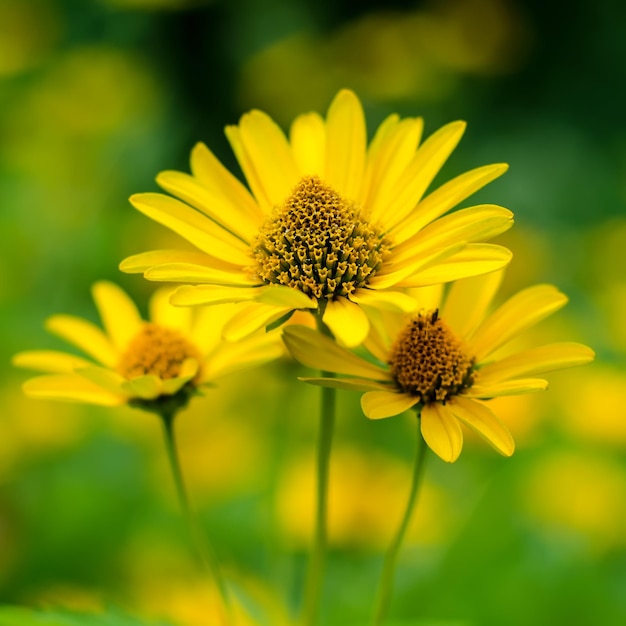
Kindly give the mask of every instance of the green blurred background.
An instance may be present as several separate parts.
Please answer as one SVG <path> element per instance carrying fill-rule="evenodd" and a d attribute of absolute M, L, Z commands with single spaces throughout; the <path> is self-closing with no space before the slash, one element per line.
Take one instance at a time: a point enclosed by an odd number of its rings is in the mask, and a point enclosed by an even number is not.
<path fill-rule="evenodd" d="M 547 3 L 540 0 L 446 0 L 441 2 L 294 0 L 0 0 L 0 603 L 94 609 L 109 606 L 187 626 L 211 623 L 206 585 L 193 562 L 178 513 L 156 418 L 130 409 L 108 410 L 25 399 L 19 387 L 27 375 L 10 369 L 10 356 L 21 349 L 64 347 L 42 330 L 45 317 L 62 311 L 97 320 L 88 289 L 95 280 L 107 277 L 121 284 L 144 306 L 153 285 L 117 271 L 119 261 L 133 252 L 178 245 L 174 235 L 135 212 L 126 201 L 130 193 L 155 190 L 154 177 L 161 169 L 188 170 L 188 153 L 196 141 L 205 141 L 230 168 L 236 165 L 221 129 L 251 108 L 265 109 L 285 128 L 297 113 L 325 109 L 339 87 L 352 87 L 364 102 L 370 133 L 389 112 L 424 116 L 427 133 L 456 118 L 469 121 L 466 134 L 438 181 L 490 162 L 509 162 L 511 171 L 470 200 L 503 204 L 516 213 L 516 227 L 499 240 L 515 252 L 505 293 L 536 282 L 553 281 L 572 298 L 567 308 L 536 331 L 535 340 L 583 340 L 598 352 L 596 364 L 552 376 L 549 393 L 497 402 L 519 446 L 513 458 L 505 460 L 469 437 L 461 459 L 452 466 L 431 458 L 422 500 L 399 566 L 392 616 L 399 619 L 480 625 L 625 624 L 626 610 L 626 127 L 623 120 L 626 77 L 626 8 L 617 0 Z M 317 391 L 294 382 L 297 367 L 286 360 L 248 375 L 231 377 L 180 416 L 178 424 L 184 465 L 192 498 L 230 577 L 246 597 L 250 613 L 267 611 L 274 626 L 297 607 L 311 527 Z M 365 624 L 381 563 L 380 554 L 400 517 L 409 478 L 414 428 L 408 416 L 373 424 L 360 414 L 357 395 L 342 395 L 331 481 L 331 548 L 322 625 Z"/>

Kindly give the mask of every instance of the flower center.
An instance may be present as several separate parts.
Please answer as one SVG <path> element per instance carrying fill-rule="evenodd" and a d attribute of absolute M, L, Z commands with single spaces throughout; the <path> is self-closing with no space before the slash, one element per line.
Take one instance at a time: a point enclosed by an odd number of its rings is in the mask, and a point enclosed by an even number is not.
<path fill-rule="evenodd" d="M 462 343 L 442 320 L 438 318 L 438 309 L 433 312 L 421 313 L 408 324 L 399 335 L 391 350 L 391 355 L 389 360 L 392 376 L 403 391 L 419 398 L 422 403 L 445 402 L 450 397 L 458 394 L 471 387 L 474 381 L 474 359 L 468 356 Z"/>
<path fill-rule="evenodd" d="M 200 361 L 200 353 L 182 334 L 175 330 L 163 327 L 153 323 L 146 323 L 130 342 L 126 350 L 122 355 L 118 365 L 118 371 L 129 380 L 144 375 L 155 375 L 162 379 L 168 379 L 178 377 L 182 364 L 187 358 L 194 358 Z"/>
<path fill-rule="evenodd" d="M 347 296 L 367 283 L 378 271 L 388 254 L 390 243 L 379 227 L 370 224 L 362 218 L 359 208 L 345 199 L 315 176 L 307 176 L 301 179 L 285 202 L 277 208 L 262 227 L 252 247 L 255 264 L 251 271 L 267 284 L 277 284 L 289 286 L 317 299 L 331 299 L 341 296 Z"/>

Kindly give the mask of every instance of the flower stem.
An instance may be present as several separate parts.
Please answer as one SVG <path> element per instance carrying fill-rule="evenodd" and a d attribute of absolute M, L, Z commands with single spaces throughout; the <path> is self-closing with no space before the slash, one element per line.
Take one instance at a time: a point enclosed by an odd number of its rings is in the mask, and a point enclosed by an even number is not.
<path fill-rule="evenodd" d="M 161 414 L 165 443 L 172 475 L 176 488 L 180 505 L 187 525 L 191 540 L 197 556 L 216 586 L 221 600 L 223 611 L 223 624 L 230 626 L 232 620 L 230 603 L 225 582 L 221 573 L 214 551 L 201 532 L 189 501 L 182 473 L 178 454 L 174 429 L 174 421 L 175 413 L 171 414 Z"/>
<path fill-rule="evenodd" d="M 304 597 L 303 624 L 307 626 L 314 626 L 318 618 L 327 548 L 327 522 L 329 469 L 336 408 L 336 389 L 321 387 L 321 396 L 320 425 L 318 437 L 317 460 L 317 505 L 314 542 L 308 566 Z M 322 376 L 332 376 L 333 374 L 322 372 Z"/>
<path fill-rule="evenodd" d="M 420 429 L 420 422 L 418 414 L 417 425 L 417 444 L 410 492 L 403 518 L 391 543 L 385 555 L 377 596 L 373 626 L 381 626 L 384 622 L 389 609 L 393 587 L 397 558 L 413 513 L 424 469 L 426 456 L 426 445 Z"/>

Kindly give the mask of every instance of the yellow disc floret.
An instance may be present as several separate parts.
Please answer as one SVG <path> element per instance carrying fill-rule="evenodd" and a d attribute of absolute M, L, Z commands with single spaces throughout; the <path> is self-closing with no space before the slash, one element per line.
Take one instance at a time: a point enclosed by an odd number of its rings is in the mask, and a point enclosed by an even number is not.
<path fill-rule="evenodd" d="M 126 379 L 131 379 L 145 375 L 154 375 L 164 380 L 177 377 L 180 373 L 181 367 L 184 361 L 189 358 L 200 360 L 200 352 L 182 334 L 175 330 L 160 326 L 153 323 L 145 323 L 139 333 L 130 341 L 126 350 L 122 355 L 118 365 L 118 370 Z"/>
<path fill-rule="evenodd" d="M 469 388 L 473 383 L 473 371 L 474 359 L 468 354 L 462 342 L 438 316 L 438 310 L 425 313 L 421 313 L 410 321 L 399 335 L 391 350 L 389 362 L 393 378 L 403 391 L 419 398 L 424 405 L 433 402 L 445 402 L 450 397 L 456 395 Z"/>
<path fill-rule="evenodd" d="M 341 296 L 348 296 L 357 288 L 364 287 L 380 268 L 388 253 L 390 244 L 380 228 L 364 220 L 358 207 L 346 200 L 315 176 L 303 177 L 283 204 L 275 209 L 272 215 L 262 227 L 252 247 L 255 264 L 251 269 L 252 273 L 268 284 L 276 284 L 289 286 L 317 299 L 331 299 Z"/>

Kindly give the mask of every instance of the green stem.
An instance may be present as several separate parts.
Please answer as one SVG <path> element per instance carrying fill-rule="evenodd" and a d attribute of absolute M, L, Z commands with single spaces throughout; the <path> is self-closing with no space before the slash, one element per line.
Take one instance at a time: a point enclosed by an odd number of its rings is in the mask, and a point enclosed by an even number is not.
<path fill-rule="evenodd" d="M 197 557 L 200 561 L 216 585 L 224 610 L 223 623 L 229 626 L 232 622 L 230 603 L 225 582 L 221 573 L 214 551 L 201 532 L 189 501 L 183 477 L 178 454 L 174 429 L 174 420 L 175 414 L 161 414 L 165 442 L 171 471 L 177 491 L 179 501 Z"/>
<path fill-rule="evenodd" d="M 417 446 L 411 486 L 408 500 L 402 521 L 385 555 L 382 572 L 379 584 L 373 623 L 374 626 L 379 626 L 383 624 L 389 609 L 392 594 L 397 558 L 414 510 L 425 464 L 426 454 L 426 444 L 421 434 L 419 416 L 418 414 L 417 425 Z"/>

